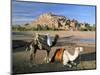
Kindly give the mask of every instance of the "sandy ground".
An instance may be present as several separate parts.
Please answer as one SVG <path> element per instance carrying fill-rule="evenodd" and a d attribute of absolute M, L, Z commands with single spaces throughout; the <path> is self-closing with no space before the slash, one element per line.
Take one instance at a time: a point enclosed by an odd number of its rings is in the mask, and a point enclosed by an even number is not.
<path fill-rule="evenodd" d="M 92 32 L 90 31 L 86 32 L 88 31 L 40 31 L 42 32 L 38 31 L 34 31 L 33 33 L 39 33 L 44 34 L 48 33 L 53 36 L 56 34 L 60 35 L 60 37 L 64 37 L 71 36 L 82 38 L 95 38 L 95 32 L 93 30 Z"/>
<path fill-rule="evenodd" d="M 56 50 L 57 49 L 62 47 L 66 49 L 72 54 L 74 54 L 74 48 L 77 46 L 81 46 L 85 49 L 84 50 L 81 54 L 79 58 L 76 59 L 78 60 L 74 61 L 78 64 L 77 67 L 69 68 L 67 66 L 63 66 L 61 63 L 47 64 L 43 62 L 45 61 L 43 61 L 46 55 L 46 51 L 44 50 L 37 50 L 36 56 L 34 61 L 35 61 L 37 65 L 34 65 L 30 67 L 29 58 L 29 51 L 27 52 L 25 51 L 25 47 L 21 47 L 19 48 L 13 49 L 12 54 L 12 62 L 13 66 L 12 64 L 13 73 L 17 74 L 22 73 L 32 73 L 47 72 L 63 71 L 83 70 L 90 69 L 95 69 L 96 67 L 96 50 L 95 41 L 94 43 L 80 42 L 76 39 L 79 38 L 95 38 L 95 32 L 73 32 L 57 31 L 45 31 L 47 32 L 40 31 L 42 32 L 37 32 L 43 34 L 48 33 L 53 36 L 56 34 L 60 35 L 60 37 L 59 41 L 56 45 L 56 46 L 52 48 L 49 56 L 51 58 Z M 25 44 L 25 42 L 28 42 L 25 40 L 24 39 L 24 43 L 22 43 L 23 41 L 21 41 L 21 42 L 17 40 L 18 41 L 13 41 L 13 47 L 15 44 Z M 73 36 L 73 38 L 71 38 L 68 36 Z M 30 32 L 33 33 L 37 33 L 35 32 Z"/>

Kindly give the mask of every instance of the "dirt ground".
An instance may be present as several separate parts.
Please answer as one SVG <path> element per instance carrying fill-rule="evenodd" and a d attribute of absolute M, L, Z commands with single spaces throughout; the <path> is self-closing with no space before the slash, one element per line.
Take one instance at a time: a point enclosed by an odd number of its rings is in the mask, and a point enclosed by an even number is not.
<path fill-rule="evenodd" d="M 62 32 L 57 31 L 59 32 L 38 32 L 42 34 L 45 33 L 43 34 L 47 33 L 51 33 L 49 34 L 53 36 L 56 34 L 60 35 L 60 37 L 59 41 L 56 45 L 56 46 L 51 49 L 49 56 L 51 58 L 54 54 L 54 53 L 56 50 L 57 49 L 62 47 L 66 49 L 72 54 L 74 54 L 74 49 L 76 46 L 80 46 L 83 47 L 84 50 L 76 60 L 75 62 L 77 63 L 77 66 L 70 68 L 66 66 L 62 66 L 64 65 L 61 63 L 47 64 L 43 62 L 45 61 L 43 61 L 46 55 L 46 51 L 44 50 L 37 50 L 36 56 L 34 61 L 35 61 L 37 65 L 30 66 L 29 59 L 29 51 L 26 52 L 25 49 L 25 47 L 13 48 L 12 51 L 12 72 L 15 74 L 31 73 L 49 72 L 62 71 L 68 71 L 83 70 L 92 69 L 96 69 L 96 46 L 94 41 L 94 43 L 80 42 L 75 39 L 78 38 L 95 38 L 95 32 L 67 32 L 69 33 L 64 32 L 60 31 Z M 17 41 L 13 41 L 13 46 L 17 44 L 26 44 L 24 43 L 28 41 L 24 40 L 24 41 L 22 40 L 18 41 L 17 39 Z M 75 38 L 63 38 L 66 37 L 70 37 L 68 36 L 72 36 Z M 34 33 L 36 33 L 35 31 Z"/>
<path fill-rule="evenodd" d="M 57 34 L 61 36 L 59 37 L 63 37 L 72 36 L 82 38 L 95 38 L 96 36 L 95 37 L 95 32 L 93 31 L 35 31 L 31 33 L 35 34 L 33 33 L 39 33 L 44 34 L 48 33 L 52 36 L 55 36 Z"/>

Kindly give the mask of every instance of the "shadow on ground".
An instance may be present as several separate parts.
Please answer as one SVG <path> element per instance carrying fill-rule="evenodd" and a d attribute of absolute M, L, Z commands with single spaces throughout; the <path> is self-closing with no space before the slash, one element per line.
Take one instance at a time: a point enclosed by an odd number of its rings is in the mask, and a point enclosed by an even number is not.
<path fill-rule="evenodd" d="M 80 57 L 79 56 L 75 62 L 79 65 L 76 67 L 70 68 L 66 66 L 62 66 L 64 65 L 60 63 L 47 64 L 43 63 L 45 64 L 39 64 L 30 66 L 30 65 L 29 61 L 25 61 L 26 58 L 22 59 L 21 60 L 17 59 L 12 60 L 12 70 L 13 74 L 19 74 L 34 73 L 49 72 L 53 72 L 68 71 L 83 70 L 87 70 L 88 68 L 88 70 L 97 68 L 96 67 L 96 52 L 93 52 L 89 53 L 81 54 Z M 29 42 L 22 40 L 13 40 L 12 42 L 13 46 L 12 44 L 12 50 L 14 51 L 11 51 L 17 55 L 15 57 L 19 56 L 15 53 L 18 53 L 23 52 L 25 51 L 25 47 Z M 60 42 L 56 44 L 56 46 L 60 46 L 67 45 L 68 46 L 69 45 L 73 46 L 71 45 L 75 45 L 75 43 L 64 42 Z M 20 56 L 19 57 L 20 59 Z M 81 62 L 83 63 L 80 63 Z"/>
<path fill-rule="evenodd" d="M 13 40 L 12 43 L 12 48 L 13 52 L 17 52 L 24 51 L 26 46 L 30 43 L 24 40 Z M 75 43 L 67 42 L 58 42 L 55 46 L 55 47 L 60 46 L 61 46 L 68 45 L 66 46 L 71 45 L 75 45 Z M 20 48 L 21 48 L 21 49 L 20 50 Z"/>
<path fill-rule="evenodd" d="M 70 71 L 81 70 L 85 70 L 89 69 L 87 70 L 91 69 L 95 69 L 97 67 L 91 67 L 93 66 L 85 68 L 84 66 L 84 68 L 81 66 L 85 65 L 83 63 L 82 65 L 78 67 L 70 68 L 66 66 L 64 66 L 64 65 L 60 63 L 56 63 L 50 64 L 51 63 L 47 64 L 43 64 L 33 65 L 29 66 L 31 65 L 26 61 L 22 61 L 24 60 L 13 63 L 13 67 L 12 70 L 13 68 L 13 73 L 16 74 L 21 74 L 25 73 L 23 74 L 28 73 L 34 73 L 49 72 L 53 72 L 66 71 Z M 86 64 L 86 65 L 91 64 L 93 63 L 90 61 L 95 61 L 96 59 L 96 54 L 94 51 L 93 53 L 83 54 L 80 56 L 82 58 L 77 58 L 77 60 L 75 62 L 78 64 L 80 64 L 80 60 L 82 62 L 89 62 L 87 63 Z M 94 62 L 93 64 L 95 64 Z"/>

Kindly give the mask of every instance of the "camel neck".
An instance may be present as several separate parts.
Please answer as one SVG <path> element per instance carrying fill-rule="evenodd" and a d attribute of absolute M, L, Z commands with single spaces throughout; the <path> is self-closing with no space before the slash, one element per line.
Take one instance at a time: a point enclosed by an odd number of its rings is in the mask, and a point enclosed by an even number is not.
<path fill-rule="evenodd" d="M 75 50 L 73 57 L 76 58 L 77 58 L 79 54 L 79 50 Z"/>
<path fill-rule="evenodd" d="M 51 40 L 50 36 L 47 36 L 47 43 L 50 47 L 51 45 Z"/>

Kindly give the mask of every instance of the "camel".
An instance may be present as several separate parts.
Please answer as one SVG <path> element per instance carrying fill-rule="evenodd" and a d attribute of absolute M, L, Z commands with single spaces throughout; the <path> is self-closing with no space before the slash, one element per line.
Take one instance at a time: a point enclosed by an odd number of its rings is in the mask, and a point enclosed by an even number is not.
<path fill-rule="evenodd" d="M 32 60 L 35 59 L 36 51 L 39 50 L 44 50 L 48 53 L 47 54 L 45 58 L 46 63 L 49 63 L 50 59 L 49 61 L 49 54 L 52 47 L 56 45 L 54 44 L 56 44 L 59 37 L 58 35 L 55 35 L 54 40 L 53 38 L 53 42 L 51 39 L 49 34 L 44 35 L 36 34 L 35 38 L 26 46 L 26 51 L 30 50 L 30 62 L 34 61 Z M 35 65 L 35 60 L 34 63 Z"/>
<path fill-rule="evenodd" d="M 54 55 L 51 59 L 50 63 L 54 63 L 54 61 L 56 61 L 62 63 L 64 64 L 62 65 L 65 65 L 71 68 L 74 64 L 75 65 L 77 64 L 73 61 L 76 60 L 80 53 L 81 52 L 83 51 L 83 47 L 76 47 L 75 50 L 74 54 L 72 55 L 68 52 L 69 51 L 63 48 L 57 49 Z M 69 64 L 70 61 L 71 64 Z"/>

